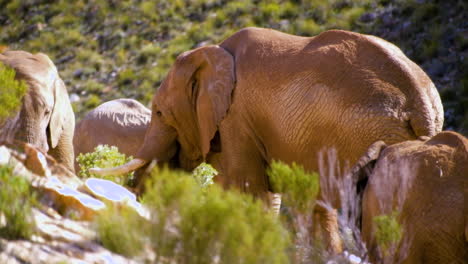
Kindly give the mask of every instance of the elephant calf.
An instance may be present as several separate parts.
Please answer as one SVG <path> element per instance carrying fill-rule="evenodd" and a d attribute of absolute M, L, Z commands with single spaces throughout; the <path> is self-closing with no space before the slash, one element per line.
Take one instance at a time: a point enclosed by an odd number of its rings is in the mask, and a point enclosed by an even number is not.
<path fill-rule="evenodd" d="M 23 98 L 20 110 L 0 125 L 0 141 L 11 141 L 16 140 L 32 144 L 38 148 L 43 152 L 49 154 L 66 167 L 73 172 L 73 165 L 74 155 L 72 143 L 75 123 L 75 118 L 65 85 L 60 77 L 54 64 L 47 55 L 41 53 L 33 54 L 23 51 L 7 51 L 0 54 L 0 62 L 12 68 L 16 71 L 16 79 L 24 81 L 28 87 L 28 91 Z"/>
<path fill-rule="evenodd" d="M 362 236 L 368 247 L 372 263 L 468 263 L 468 213 L 465 201 L 467 197 L 468 163 L 468 139 L 456 133 L 445 131 L 426 141 L 408 141 L 390 146 L 383 150 L 370 174 L 368 184 L 364 192 L 362 214 Z M 382 251 L 376 242 L 374 217 L 385 214 L 390 215 L 394 210 L 399 213 L 397 219 L 402 228 L 402 238 L 395 248 L 395 252 L 390 252 L 382 262 Z"/>
<path fill-rule="evenodd" d="M 94 148 L 100 144 L 105 144 L 118 147 L 119 151 L 127 155 L 135 156 L 144 138 L 146 130 L 150 122 L 151 116 L 151 111 L 135 100 L 131 99 L 117 99 L 102 104 L 91 111 L 78 123 L 75 129 L 75 135 L 73 142 L 76 157 L 81 153 L 86 153 L 94 151 Z M 75 161 L 75 170 L 78 171 L 78 165 Z"/>

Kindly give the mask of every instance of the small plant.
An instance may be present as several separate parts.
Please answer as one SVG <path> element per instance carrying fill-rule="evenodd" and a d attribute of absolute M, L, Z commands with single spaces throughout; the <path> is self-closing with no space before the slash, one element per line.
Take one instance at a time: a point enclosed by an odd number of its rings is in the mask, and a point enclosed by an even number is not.
<path fill-rule="evenodd" d="M 31 191 L 30 186 L 28 181 L 22 177 L 13 174 L 13 168 L 9 166 L 0 166 L 0 236 L 10 239 L 26 238 L 26 239 L 30 238 L 35 228 L 35 222 L 34 222 L 31 210 L 36 201 L 35 195 Z"/>
<path fill-rule="evenodd" d="M 96 230 L 99 236 L 99 239 L 103 246 L 114 252 L 130 257 L 136 256 L 141 253 L 145 242 L 145 229 L 148 225 L 145 220 L 141 217 L 131 208 L 124 206 L 118 207 L 109 203 L 106 207 L 106 209 L 100 212 L 97 216 L 94 222 Z"/>
<path fill-rule="evenodd" d="M 382 250 L 384 256 L 388 256 L 391 252 L 391 248 L 397 246 L 401 239 L 402 235 L 402 228 L 397 219 L 398 217 L 398 212 L 394 211 L 391 215 L 382 215 L 374 217 L 373 221 L 375 228 L 375 235 L 377 243 Z"/>
<path fill-rule="evenodd" d="M 94 152 L 83 154 L 82 152 L 76 159 L 79 164 L 80 168 L 79 176 L 86 178 L 97 176 L 89 173 L 89 169 L 94 167 L 107 168 L 118 166 L 122 165 L 132 160 L 132 157 L 126 157 L 125 154 L 118 153 L 118 148 L 114 146 L 102 145 L 98 145 L 94 150 Z M 105 176 L 101 178 L 113 181 L 120 184 L 127 184 L 131 180 L 133 176 L 133 172 L 122 176 L 114 175 Z"/>
<path fill-rule="evenodd" d="M 0 124 L 20 107 L 22 98 L 26 94 L 27 88 L 26 84 L 22 81 L 15 80 L 15 76 L 16 74 L 15 70 L 5 65 L 0 62 Z"/>
<path fill-rule="evenodd" d="M 214 183 L 213 179 L 217 174 L 218 173 L 211 165 L 206 163 L 203 163 L 196 167 L 192 173 L 192 175 L 196 181 L 200 186 L 204 188 L 209 186 Z"/>
<path fill-rule="evenodd" d="M 289 246 L 289 237 L 275 216 L 267 213 L 262 203 L 250 196 L 231 191 L 224 191 L 219 186 L 213 185 L 206 189 L 202 188 L 190 174 L 179 171 L 172 171 L 166 168 L 154 168 L 147 183 L 146 192 L 142 198 L 143 203 L 150 211 L 152 216 L 149 221 L 139 218 L 134 214 L 109 212 L 100 216 L 97 221 L 97 229 L 104 246 L 114 251 L 127 255 L 134 255 L 139 253 L 143 245 L 147 241 L 156 254 L 155 263 L 269 263 L 288 263 L 286 252 Z"/>
<path fill-rule="evenodd" d="M 302 211 L 312 208 L 319 190 L 319 176 L 315 173 L 308 173 L 304 171 L 303 167 L 295 163 L 290 166 L 282 162 L 274 161 L 271 165 L 267 172 L 274 191 L 283 194 L 283 200 L 290 205 Z"/>

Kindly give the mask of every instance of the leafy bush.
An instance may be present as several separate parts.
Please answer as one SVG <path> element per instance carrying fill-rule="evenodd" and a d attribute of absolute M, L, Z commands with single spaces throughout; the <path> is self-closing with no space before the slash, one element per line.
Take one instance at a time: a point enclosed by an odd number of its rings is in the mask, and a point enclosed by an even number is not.
<path fill-rule="evenodd" d="M 145 243 L 146 225 L 145 220 L 132 209 L 124 206 L 120 207 L 108 203 L 105 210 L 103 210 L 99 213 L 94 221 L 94 225 L 96 230 L 99 235 L 99 239 L 103 246 L 116 253 L 131 257 L 138 255 L 144 247 Z"/>
<path fill-rule="evenodd" d="M 137 255 L 143 247 L 139 243 L 143 241 L 147 241 L 156 254 L 155 263 L 271 263 L 288 263 L 286 252 L 289 246 L 289 240 L 287 232 L 283 229 L 277 218 L 267 212 L 262 203 L 249 196 L 232 191 L 224 191 L 218 186 L 214 185 L 204 188 L 189 174 L 181 171 L 171 171 L 166 168 L 155 168 L 151 173 L 151 178 L 147 183 L 146 192 L 142 198 L 143 203 L 151 212 L 152 217 L 149 221 L 129 215 L 110 213 L 99 218 L 97 230 L 105 246 L 115 251 L 130 255 Z M 124 240 L 134 241 L 139 247 L 130 246 L 124 249 L 115 242 Z"/>
<path fill-rule="evenodd" d="M 267 170 L 267 173 L 274 192 L 280 192 L 283 196 L 283 201 L 293 206 L 303 212 L 308 209 L 312 209 L 319 189 L 319 178 L 317 173 L 306 173 L 303 168 L 303 167 L 295 163 L 290 166 L 282 162 L 274 161 Z"/>
<path fill-rule="evenodd" d="M 29 183 L 27 180 L 20 176 L 13 174 L 13 169 L 8 166 L 0 166 L 0 236 L 10 239 L 26 238 L 30 238 L 35 228 L 35 222 L 34 222 L 31 209 L 36 201 L 35 195 L 31 191 Z"/>
<path fill-rule="evenodd" d="M 389 215 L 382 215 L 374 217 L 375 235 L 377 243 L 383 252 L 384 256 L 388 256 L 388 254 L 391 254 L 390 249 L 393 247 L 397 246 L 401 239 L 402 235 L 402 228 L 398 222 L 397 217 L 398 219 L 398 213 L 396 211 Z"/>
<path fill-rule="evenodd" d="M 82 154 L 84 153 L 79 154 L 76 159 L 79 164 L 80 168 L 79 176 L 87 178 L 90 177 L 97 177 L 102 178 L 113 181 L 120 184 L 127 184 L 131 180 L 133 176 L 133 172 L 127 174 L 122 176 L 117 175 L 99 176 L 89 173 L 89 169 L 95 167 L 105 168 L 109 168 L 119 166 L 124 164 L 132 160 L 132 157 L 127 157 L 123 154 L 118 152 L 118 148 L 114 146 L 102 145 L 98 145 L 93 152 Z"/>
<path fill-rule="evenodd" d="M 204 188 L 209 186 L 214 183 L 213 179 L 217 174 L 218 173 L 211 165 L 206 163 L 203 163 L 196 167 L 192 173 L 192 175 L 197 183 L 202 187 Z"/>
<path fill-rule="evenodd" d="M 0 124 L 14 112 L 20 107 L 22 98 L 26 94 L 27 88 L 26 84 L 22 81 L 15 80 L 15 76 L 16 74 L 15 70 L 7 66 L 0 62 Z"/>
<path fill-rule="evenodd" d="M 266 212 L 263 204 L 250 196 L 231 191 L 224 191 L 218 185 L 213 185 L 205 192 L 196 182 L 193 178 L 182 172 L 172 172 L 167 169 L 154 169 L 150 181 L 148 181 L 145 195 L 143 201 L 153 213 L 151 233 L 151 241 L 155 250 L 162 257 L 173 259 L 178 263 L 210 263 L 217 259 L 221 263 L 283 263 L 287 262 L 286 249 L 289 243 L 288 236 L 274 216 Z"/>

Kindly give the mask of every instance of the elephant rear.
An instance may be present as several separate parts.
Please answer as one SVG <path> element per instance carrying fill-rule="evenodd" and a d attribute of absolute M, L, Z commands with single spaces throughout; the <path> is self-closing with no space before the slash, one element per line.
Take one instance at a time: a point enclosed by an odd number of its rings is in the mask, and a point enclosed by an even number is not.
<path fill-rule="evenodd" d="M 406 109 L 407 116 L 405 116 L 416 136 L 420 137 L 424 136 L 431 137 L 442 131 L 444 116 L 443 108 L 440 96 L 434 84 L 424 71 L 416 64 L 404 55 L 400 49 L 394 45 L 384 40 L 374 36 L 366 35 L 364 36 L 371 41 L 380 52 L 384 54 L 393 65 L 388 70 L 393 71 L 387 73 L 388 81 L 400 89 L 407 97 L 412 99 L 406 102 Z"/>
<path fill-rule="evenodd" d="M 468 164 L 468 140 L 455 132 L 442 132 L 425 142 L 421 141 L 409 141 L 393 145 L 385 149 L 381 154 L 369 178 L 369 182 L 366 188 L 363 200 L 362 234 L 369 250 L 372 261 L 377 261 L 381 252 L 375 236 L 376 229 L 374 219 L 378 215 L 389 215 L 393 212 L 398 212 L 397 220 L 402 225 L 402 239 L 397 243 L 394 251 L 384 259 L 384 263 L 467 263 L 468 257 L 467 222 L 468 218 L 465 207 Z"/>

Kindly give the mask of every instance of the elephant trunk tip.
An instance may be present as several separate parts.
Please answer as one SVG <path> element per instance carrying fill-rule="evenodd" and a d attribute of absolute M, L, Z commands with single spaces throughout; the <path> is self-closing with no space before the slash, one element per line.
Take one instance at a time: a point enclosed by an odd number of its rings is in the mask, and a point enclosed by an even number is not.
<path fill-rule="evenodd" d="M 143 166 L 147 163 L 147 161 L 142 159 L 134 159 L 129 162 L 123 165 L 117 167 L 109 168 L 93 168 L 89 169 L 90 173 L 102 176 L 113 175 L 121 175 L 135 170 Z"/>

